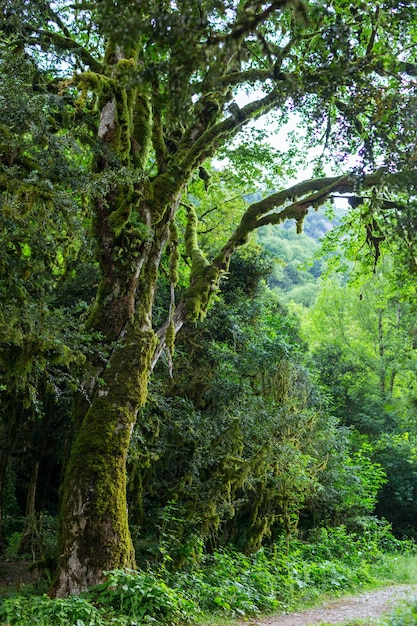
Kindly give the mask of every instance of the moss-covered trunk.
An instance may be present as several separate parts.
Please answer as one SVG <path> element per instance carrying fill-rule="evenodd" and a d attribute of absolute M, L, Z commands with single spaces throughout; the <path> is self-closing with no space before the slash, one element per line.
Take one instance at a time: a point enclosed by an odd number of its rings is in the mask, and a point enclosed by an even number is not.
<path fill-rule="evenodd" d="M 112 355 L 100 386 L 96 392 L 73 446 L 62 491 L 60 546 L 60 565 L 54 591 L 56 595 L 61 596 L 80 592 L 103 579 L 103 571 L 116 568 L 133 567 L 135 562 L 128 524 L 126 497 L 126 459 L 131 435 L 138 409 L 145 403 L 149 369 L 149 364 L 155 345 L 155 338 L 152 331 L 143 327 L 143 319 L 129 322 L 125 333 Z"/>

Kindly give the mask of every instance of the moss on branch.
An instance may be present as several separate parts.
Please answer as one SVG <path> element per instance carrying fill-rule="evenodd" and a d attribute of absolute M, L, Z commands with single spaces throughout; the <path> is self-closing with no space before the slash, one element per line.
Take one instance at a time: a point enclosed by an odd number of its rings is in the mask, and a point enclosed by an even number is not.
<path fill-rule="evenodd" d="M 185 307 L 187 319 L 195 320 L 204 318 L 212 293 L 217 290 L 220 274 L 219 270 L 215 266 L 210 264 L 200 249 L 198 245 L 197 229 L 198 221 L 196 213 L 192 206 L 187 206 L 187 223 L 185 235 L 185 242 L 187 254 L 191 260 L 192 265 L 191 269 L 190 286 L 187 290 L 185 298 L 186 302 Z"/>
<path fill-rule="evenodd" d="M 381 168 L 374 173 L 366 176 L 359 181 L 357 177 L 350 175 L 305 180 L 285 190 L 273 194 L 250 206 L 245 213 L 238 228 L 243 233 L 247 234 L 256 228 L 268 224 L 276 224 L 289 219 L 302 220 L 309 206 L 318 209 L 334 192 L 349 193 L 356 191 L 359 183 L 362 189 L 367 189 L 379 184 L 386 173 L 386 168 Z M 285 207 L 278 213 L 268 213 L 282 206 Z M 295 202 L 295 198 L 301 198 Z M 291 203 L 285 206 L 289 202 Z"/>
<path fill-rule="evenodd" d="M 278 224 L 290 219 L 295 220 L 298 234 L 301 232 L 304 219 L 308 212 L 309 206 L 318 209 L 334 192 L 347 193 L 357 191 L 358 181 L 354 176 L 345 175 L 336 177 L 312 179 L 304 181 L 284 190 L 271 195 L 249 206 L 242 218 L 240 223 L 232 235 L 213 261 L 213 265 L 221 272 L 227 271 L 233 252 L 240 246 L 247 242 L 250 234 L 259 227 L 270 224 Z M 364 177 L 361 181 L 361 187 L 366 190 L 380 183 L 386 172 L 386 168 L 381 168 L 374 173 Z M 285 207 L 278 212 L 273 212 L 280 207 Z M 294 198 L 301 198 L 294 202 Z"/>
<path fill-rule="evenodd" d="M 139 94 L 136 98 L 136 102 L 134 107 L 133 120 L 133 131 L 131 139 L 132 164 L 139 169 L 145 169 L 149 156 L 151 147 L 152 129 L 152 109 L 149 98 L 143 94 Z"/>
<path fill-rule="evenodd" d="M 91 92 L 96 95 L 98 108 L 101 108 L 107 101 L 113 92 L 115 87 L 114 80 L 103 74 L 92 71 L 87 71 L 77 75 L 71 81 L 80 89 L 81 93 L 77 101 L 78 106 L 85 106 L 87 99 L 88 93 Z"/>
<path fill-rule="evenodd" d="M 131 138 L 133 131 L 133 108 L 136 98 L 136 89 L 127 90 L 123 88 L 119 88 L 115 90 L 116 109 L 117 119 L 117 141 L 114 145 L 123 163 L 128 162 L 131 151 Z"/>
<path fill-rule="evenodd" d="M 149 153 L 150 129 L 150 109 L 145 98 L 139 99 L 139 108 L 135 110 L 138 103 L 136 87 L 129 86 L 131 75 L 136 66 L 135 58 L 120 58 L 112 69 L 110 77 L 102 73 L 87 71 L 75 77 L 72 81 L 77 85 L 81 92 L 80 96 L 77 101 L 78 106 L 85 106 L 89 92 L 93 93 L 96 98 L 98 111 L 102 111 L 113 100 L 115 107 L 115 119 L 111 119 L 110 130 L 102 136 L 118 155 L 123 163 L 128 163 L 131 153 L 137 163 L 144 165 Z M 135 131 L 139 133 L 140 141 L 131 141 Z"/>

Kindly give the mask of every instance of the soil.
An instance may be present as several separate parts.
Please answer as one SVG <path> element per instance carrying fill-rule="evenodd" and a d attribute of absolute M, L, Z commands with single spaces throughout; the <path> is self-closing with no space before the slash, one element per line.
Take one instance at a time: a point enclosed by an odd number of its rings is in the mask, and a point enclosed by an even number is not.
<path fill-rule="evenodd" d="M 417 597 L 417 585 L 395 585 L 376 590 L 364 592 L 358 595 L 340 598 L 315 608 L 287 614 L 280 615 L 253 622 L 257 626 L 303 626 L 322 623 L 339 624 L 360 620 L 365 624 L 375 623 L 383 614 L 391 611 L 396 604 L 403 600 L 410 600 Z"/>
<path fill-rule="evenodd" d="M 0 597 L 3 591 L 19 591 L 25 584 L 32 584 L 37 580 L 37 575 L 35 571 L 31 570 L 30 565 L 32 564 L 25 561 L 0 560 Z"/>

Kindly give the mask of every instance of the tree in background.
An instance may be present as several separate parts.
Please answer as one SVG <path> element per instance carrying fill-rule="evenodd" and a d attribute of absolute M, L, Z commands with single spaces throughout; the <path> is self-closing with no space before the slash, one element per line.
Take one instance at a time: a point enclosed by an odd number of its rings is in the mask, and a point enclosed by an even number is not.
<path fill-rule="evenodd" d="M 376 513 L 392 523 L 394 532 L 400 535 L 414 536 L 416 529 L 415 520 L 414 497 L 417 487 L 415 466 L 416 432 L 415 425 L 416 367 L 415 318 L 415 284 L 397 280 L 399 269 L 391 255 L 387 253 L 382 256 L 373 272 L 368 273 L 356 266 L 356 279 L 348 283 L 346 274 L 330 276 L 322 286 L 315 304 L 310 310 L 302 312 L 304 334 L 308 340 L 321 382 L 329 395 L 333 412 L 341 423 L 350 428 L 352 445 L 357 455 L 364 455 L 382 468 L 387 480 L 379 484 L 374 503 Z M 338 492 L 343 492 L 350 480 L 342 479 Z M 356 254 L 354 247 L 348 246 L 348 255 Z"/>
<path fill-rule="evenodd" d="M 102 580 L 104 570 L 135 565 L 126 509 L 126 457 L 137 414 L 145 404 L 150 373 L 164 348 L 172 355 L 175 336 L 185 321 L 203 318 L 236 249 L 260 226 L 294 220 L 299 231 L 309 206 L 317 208 L 334 193 L 351 193 L 365 224 L 367 241 L 377 258 L 380 249 L 382 224 L 376 218 L 389 212 L 392 227 L 402 229 L 405 250 L 413 243 L 408 221 L 400 222 L 415 184 L 413 172 L 415 138 L 414 73 L 415 3 L 385 3 L 369 8 L 358 2 L 272 1 L 134 2 L 121 4 L 108 0 L 76 4 L 2 0 L 1 48 L 36 66 L 36 76 L 27 93 L 31 103 L 42 92 L 56 99 L 56 109 L 45 116 L 45 137 L 68 143 L 58 151 L 82 166 L 87 181 L 82 191 L 73 188 L 63 163 L 50 161 L 50 168 L 39 169 L 37 160 L 50 153 L 50 142 L 37 136 L 34 128 L 14 129 L 13 142 L 25 138 L 29 146 L 19 144 L 11 152 L 7 126 L 2 128 L 1 190 L 2 210 L 9 199 L 23 207 L 28 222 L 42 206 L 56 206 L 69 193 L 76 206 L 74 216 L 86 209 L 85 234 L 94 245 L 101 276 L 86 328 L 100 337 L 100 347 L 89 354 L 80 396 L 73 414 L 77 429 L 62 491 L 59 569 L 55 589 L 58 595 L 78 592 Z M 316 163 L 317 177 L 278 191 L 249 204 L 240 203 L 240 216 L 214 252 L 203 249 L 198 237 L 198 208 L 186 190 L 197 176 L 207 189 L 211 181 L 205 163 L 237 136 L 248 123 L 272 112 L 281 127 L 294 114 L 307 128 L 307 145 L 321 144 L 346 172 L 327 179 Z M 153 324 L 153 308 L 159 279 L 165 273 L 170 280 L 168 316 L 157 328 Z M 177 294 L 178 264 L 183 256 L 189 265 L 187 287 Z M 291 150 L 282 153 L 282 171 L 293 171 L 298 155 Z M 55 243 L 67 227 L 57 227 L 48 225 L 51 240 Z M 353 152 L 361 157 L 353 173 L 347 160 Z M 248 104 L 239 105 L 238 93 L 248 92 Z M 16 255 L 21 261 L 28 249 L 17 244 Z M 34 144 L 39 152 L 35 161 L 26 158 Z M 70 143 L 77 136 L 83 154 Z M 385 197 L 395 188 L 395 199 Z M 361 194 L 369 194 L 363 206 Z"/>
<path fill-rule="evenodd" d="M 197 557 L 202 543 L 210 550 L 231 544 L 248 553 L 283 534 L 289 539 L 297 530 L 299 514 L 307 498 L 312 499 L 319 489 L 320 476 L 340 437 L 336 423 L 320 405 L 320 398 L 303 364 L 303 345 L 298 334 L 297 320 L 289 315 L 260 279 L 272 271 L 269 262 L 262 263 L 262 248 L 251 245 L 232 259 L 230 276 L 206 320 L 197 326 L 187 324 L 178 340 L 175 353 L 173 376 L 170 381 L 166 367 L 157 369 L 144 413 L 135 430 L 130 454 L 129 475 L 130 517 L 135 528 L 134 537 L 139 557 L 172 559 L 177 564 Z"/>
<path fill-rule="evenodd" d="M 73 300 L 70 304 L 62 298 L 62 287 L 75 271 L 75 263 L 87 262 L 89 248 L 85 238 L 84 212 L 80 204 L 83 146 L 72 136 L 66 134 L 61 122 L 67 115 L 65 100 L 42 86 L 42 73 L 31 56 L 2 49 L 0 85 L 1 204 L 0 221 L 2 244 L 0 255 L 1 336 L 0 343 L 0 402 L 2 417 L 0 428 L 1 451 L 0 460 L 0 521 L 8 464 L 13 454 L 20 450 L 19 472 L 24 465 L 29 484 L 26 510 L 32 512 L 37 483 L 47 483 L 50 461 L 46 459 L 58 423 L 68 411 L 70 391 L 84 362 L 88 341 L 80 323 L 81 302 Z M 61 405 L 55 420 L 40 420 L 55 402 Z M 64 427 L 60 436 L 65 440 L 68 428 Z"/>

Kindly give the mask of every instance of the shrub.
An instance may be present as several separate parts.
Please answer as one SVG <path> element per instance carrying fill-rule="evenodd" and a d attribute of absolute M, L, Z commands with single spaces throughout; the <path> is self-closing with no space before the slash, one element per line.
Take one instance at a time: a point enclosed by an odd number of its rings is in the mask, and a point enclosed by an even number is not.
<path fill-rule="evenodd" d="M 310 537 L 310 541 L 292 540 L 288 548 L 285 538 L 279 541 L 270 549 L 262 549 L 250 556 L 232 551 L 218 551 L 204 557 L 201 564 L 173 572 L 167 570 L 163 565 L 157 570 L 142 571 L 116 570 L 108 573 L 107 580 L 80 597 L 52 600 L 45 596 L 14 596 L 4 600 L 0 608 L 0 620 L 14 626 L 98 626 L 110 624 L 128 625 L 149 622 L 174 625 L 207 620 L 208 614 L 226 617 L 239 617 L 291 609 L 315 600 L 322 594 L 330 592 L 335 595 L 373 582 L 373 573 L 383 554 L 379 544 L 391 543 L 389 525 L 371 523 L 362 525 L 362 532 L 349 534 L 345 527 L 316 530 Z M 407 626 L 413 622 L 393 622 L 390 626 Z M 417 610 L 404 608 L 405 616 Z"/>
<path fill-rule="evenodd" d="M 399 604 L 389 616 L 381 621 L 381 626 L 416 626 L 417 622 L 417 598 L 413 602 L 404 602 Z"/>
<path fill-rule="evenodd" d="M 114 611 L 130 617 L 140 622 L 145 621 L 151 621 L 159 623 L 182 623 L 191 621 L 196 615 L 196 608 L 194 603 L 186 597 L 181 590 L 170 588 L 167 584 L 157 573 L 125 570 L 115 570 L 108 573 L 107 581 L 91 590 L 91 599 L 104 611 Z"/>
<path fill-rule="evenodd" d="M 12 626 L 54 626 L 58 625 L 63 626 L 104 626 L 109 623 L 97 608 L 92 605 L 87 599 L 80 597 L 72 597 L 65 599 L 58 599 L 52 600 L 46 596 L 33 596 L 29 597 L 21 596 L 14 596 L 4 600 L 0 610 L 0 622 L 6 622 Z M 129 623 L 120 616 L 117 623 L 123 625 Z"/>

